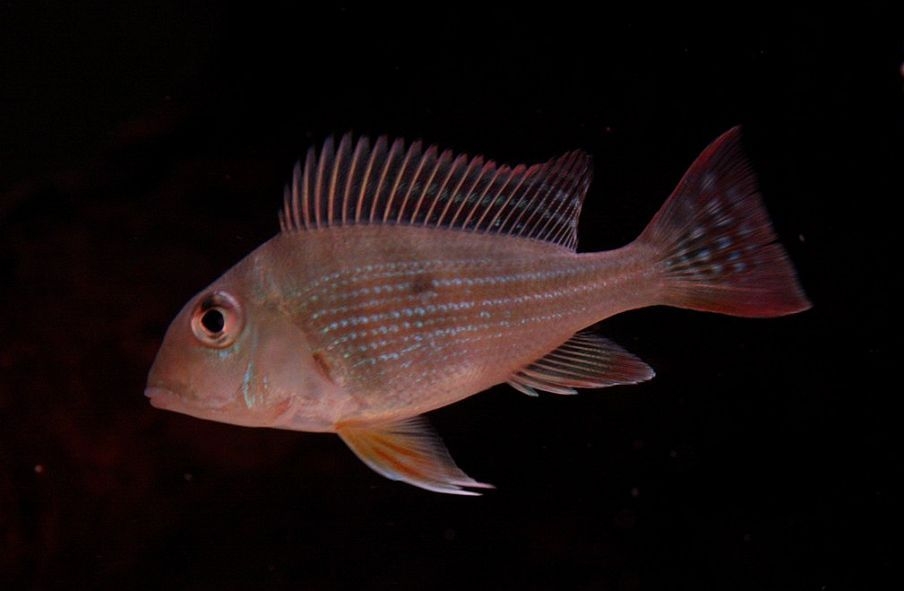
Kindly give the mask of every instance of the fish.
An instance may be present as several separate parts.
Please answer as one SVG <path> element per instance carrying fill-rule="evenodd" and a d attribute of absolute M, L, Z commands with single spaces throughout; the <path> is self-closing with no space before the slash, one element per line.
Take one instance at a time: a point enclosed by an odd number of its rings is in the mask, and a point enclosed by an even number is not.
<path fill-rule="evenodd" d="M 336 433 L 365 464 L 383 476 L 435 492 L 475 496 L 492 485 L 471 478 L 456 463 L 424 415 L 505 382 L 530 397 L 643 382 L 655 376 L 652 367 L 592 329 L 595 324 L 620 312 L 660 305 L 746 317 L 779 317 L 810 308 L 787 252 L 777 240 L 736 126 L 718 137 L 697 158 L 644 230 L 628 245 L 604 252 L 577 252 L 578 217 L 591 180 L 592 158 L 580 149 L 539 164 L 510 166 L 416 142 L 345 135 L 309 149 L 285 187 L 279 232 L 186 303 L 167 330 L 149 373 L 145 393 L 154 407 L 235 425 Z"/>

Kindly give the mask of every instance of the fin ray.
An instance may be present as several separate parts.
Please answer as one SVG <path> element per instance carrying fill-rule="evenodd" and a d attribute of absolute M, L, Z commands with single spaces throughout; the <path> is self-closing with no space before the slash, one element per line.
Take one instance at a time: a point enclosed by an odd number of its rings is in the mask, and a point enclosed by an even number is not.
<path fill-rule="evenodd" d="M 758 190 L 756 179 L 740 147 L 740 128 L 734 127 L 712 142 L 693 163 L 669 198 L 653 218 L 638 240 L 651 246 L 658 255 L 654 263 L 663 278 L 663 303 L 679 307 L 750 317 L 768 317 L 795 313 L 810 307 L 784 248 L 779 244 Z"/>
<path fill-rule="evenodd" d="M 337 432 L 343 440 L 362 461 L 378 473 L 392 480 L 402 481 L 415 486 L 436 492 L 464 495 L 477 495 L 481 494 L 464 488 L 493 488 L 493 486 L 473 480 L 457 466 L 440 438 L 436 434 L 423 416 L 416 416 L 411 418 L 375 426 L 369 425 L 342 424 L 337 427 Z"/>
<path fill-rule="evenodd" d="M 355 140 L 348 133 L 337 142 L 328 137 L 318 153 L 312 148 L 308 150 L 303 166 L 297 166 L 290 186 L 285 193 L 280 220 L 282 231 L 291 232 L 342 225 L 391 223 L 504 234 L 549 242 L 574 251 L 577 243 L 577 219 L 590 181 L 591 161 L 587 154 L 576 150 L 542 164 L 507 166 L 479 156 L 456 155 L 415 141 L 406 149 L 405 142 L 380 137 L 373 144 L 365 137 Z"/>
<path fill-rule="evenodd" d="M 579 332 L 558 348 L 512 375 L 508 380 L 509 384 L 528 395 L 535 396 L 538 389 L 556 394 L 576 394 L 575 388 L 597 388 L 623 384 L 633 384 L 653 378 L 654 372 L 647 364 L 609 340 L 589 332 Z"/>

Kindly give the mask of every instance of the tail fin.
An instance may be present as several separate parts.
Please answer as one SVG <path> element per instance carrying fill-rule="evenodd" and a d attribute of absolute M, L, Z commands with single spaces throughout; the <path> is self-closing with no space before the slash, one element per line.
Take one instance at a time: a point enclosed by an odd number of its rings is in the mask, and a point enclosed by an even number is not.
<path fill-rule="evenodd" d="M 656 265 L 664 279 L 662 303 L 678 307 L 750 317 L 780 316 L 805 310 L 811 306 L 799 284 L 784 248 L 778 243 L 756 185 L 756 180 L 740 148 L 740 128 L 736 126 L 718 138 L 697 158 L 668 199 L 637 240 L 653 247 L 658 254 Z"/>

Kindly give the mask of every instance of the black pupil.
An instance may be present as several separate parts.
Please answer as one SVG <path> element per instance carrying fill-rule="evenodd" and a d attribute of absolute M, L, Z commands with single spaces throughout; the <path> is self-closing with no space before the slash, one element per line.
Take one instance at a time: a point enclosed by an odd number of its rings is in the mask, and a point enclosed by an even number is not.
<path fill-rule="evenodd" d="M 210 309 L 205 311 L 201 319 L 201 323 L 206 330 L 211 333 L 214 334 L 220 333 L 223 329 L 225 325 L 225 318 L 222 312 L 217 309 Z"/>

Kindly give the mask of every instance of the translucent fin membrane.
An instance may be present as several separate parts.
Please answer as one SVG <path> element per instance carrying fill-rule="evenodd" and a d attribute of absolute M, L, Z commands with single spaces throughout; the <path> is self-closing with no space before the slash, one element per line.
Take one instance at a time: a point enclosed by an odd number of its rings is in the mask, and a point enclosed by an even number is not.
<path fill-rule="evenodd" d="M 389 479 L 403 481 L 418 487 L 437 492 L 464 495 L 475 495 L 480 494 L 463 488 L 494 488 L 490 484 L 481 483 L 471 478 L 457 466 L 441 440 L 423 417 L 414 417 L 404 420 L 380 425 L 356 426 L 348 424 L 340 425 L 337 432 L 358 457 L 374 470 Z"/>
<path fill-rule="evenodd" d="M 740 130 L 736 127 L 719 137 L 694 162 L 672 194 L 641 235 L 638 242 L 650 244 L 656 251 L 658 259 L 655 263 L 663 278 L 663 303 L 679 307 L 744 316 L 765 317 L 795 313 L 810 307 L 784 249 L 778 243 L 757 188 L 755 178 L 741 150 L 739 139 Z"/>
<path fill-rule="evenodd" d="M 310 148 L 303 165 L 296 165 L 292 181 L 285 191 L 284 206 L 280 214 L 281 229 L 286 232 L 353 224 L 396 224 L 437 227 L 506 234 L 549 242 L 573 250 L 577 243 L 577 222 L 591 176 L 591 158 L 583 152 L 574 151 L 542 164 L 510 166 L 484 160 L 482 156 L 457 155 L 417 141 L 406 147 L 402 140 L 391 141 L 382 136 L 373 143 L 364 137 L 355 141 L 347 133 L 336 146 L 332 138 L 326 140 L 319 154 Z"/>
<path fill-rule="evenodd" d="M 576 394 L 575 388 L 597 388 L 622 384 L 632 384 L 651 379 L 655 374 L 648 365 L 609 340 L 591 333 L 583 332 L 576 334 L 565 343 L 550 353 L 514 374 L 509 380 L 509 384 L 525 394 L 537 396 L 536 389 L 558 394 Z"/>

